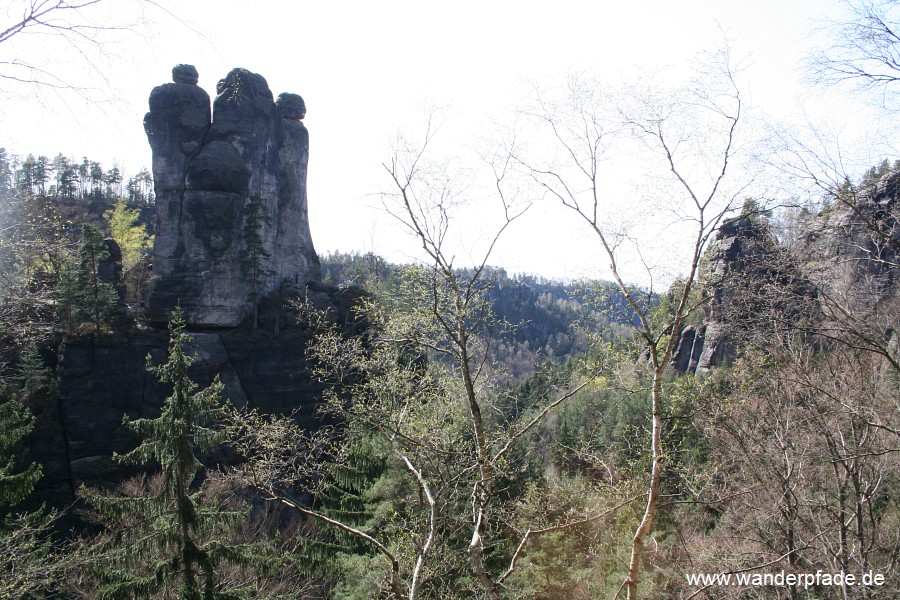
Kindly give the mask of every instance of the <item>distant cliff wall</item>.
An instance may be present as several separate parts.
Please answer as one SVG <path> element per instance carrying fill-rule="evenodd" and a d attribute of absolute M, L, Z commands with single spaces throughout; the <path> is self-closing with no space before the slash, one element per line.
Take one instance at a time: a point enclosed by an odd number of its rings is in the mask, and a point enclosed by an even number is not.
<path fill-rule="evenodd" d="M 747 343 L 773 344 L 792 335 L 826 331 L 826 337 L 847 338 L 852 345 L 881 352 L 895 352 L 899 345 L 896 320 L 900 305 L 900 169 L 891 169 L 878 179 L 837 192 L 837 196 L 816 215 L 810 215 L 792 248 L 781 247 L 764 217 L 744 215 L 723 221 L 706 255 L 707 268 L 702 283 L 705 299 L 703 324 L 698 328 L 683 327 L 672 363 L 679 372 L 705 373 L 714 367 L 732 362 Z"/>
<path fill-rule="evenodd" d="M 900 272 L 900 182 L 900 169 L 890 169 L 876 181 L 864 183 L 859 190 L 843 190 L 838 192 L 837 197 L 812 220 L 802 236 L 799 251 L 805 260 L 805 269 L 825 292 L 853 303 L 865 302 L 878 303 L 897 298 Z"/>
<path fill-rule="evenodd" d="M 691 359 L 686 363 L 688 369 L 701 373 L 733 361 L 743 344 L 757 340 L 765 344 L 774 343 L 799 326 L 808 326 L 820 318 L 817 288 L 807 277 L 792 254 L 780 246 L 766 219 L 761 216 L 743 215 L 723 221 L 707 254 L 707 266 L 703 283 L 705 299 L 703 326 L 692 339 Z"/>

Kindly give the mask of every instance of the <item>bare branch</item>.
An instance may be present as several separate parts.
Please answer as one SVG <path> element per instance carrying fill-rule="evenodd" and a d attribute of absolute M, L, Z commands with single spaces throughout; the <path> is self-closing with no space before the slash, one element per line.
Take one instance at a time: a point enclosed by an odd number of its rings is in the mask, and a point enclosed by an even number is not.
<path fill-rule="evenodd" d="M 651 394 L 651 449 L 652 461 L 647 491 L 647 505 L 635 534 L 624 587 L 630 600 L 636 599 L 644 542 L 650 534 L 657 509 L 663 465 L 662 435 L 664 418 L 662 380 L 677 342 L 681 324 L 691 307 L 691 294 L 705 245 L 746 184 L 731 193 L 725 192 L 725 181 L 733 169 L 739 123 L 742 117 L 741 100 L 727 46 L 712 63 L 699 70 L 701 80 L 692 82 L 684 89 L 653 91 L 632 98 L 631 104 L 619 105 L 617 116 L 621 127 L 625 127 L 659 156 L 680 191 L 680 197 L 689 212 L 684 221 L 692 224 L 690 256 L 684 267 L 683 285 L 670 323 L 654 323 L 632 288 L 625 283 L 619 269 L 619 241 L 610 235 L 605 224 L 611 218 L 604 209 L 598 174 L 607 132 L 616 128 L 598 126 L 598 114 L 585 114 L 582 94 L 573 94 L 566 111 L 550 113 L 544 98 L 538 97 L 539 112 L 529 114 L 558 148 L 559 165 L 547 166 L 531 161 L 512 149 L 511 154 L 524 173 L 590 229 L 598 241 L 615 282 L 639 321 L 637 328 L 653 371 Z M 665 347 L 658 347 L 665 338 Z"/>
<path fill-rule="evenodd" d="M 259 491 L 265 494 L 267 500 L 283 504 L 303 514 L 334 526 L 341 530 L 367 542 L 388 559 L 391 565 L 391 573 L 389 584 L 391 590 L 397 598 L 406 598 L 399 587 L 399 575 L 400 565 L 393 553 L 380 542 L 366 533 L 327 516 L 305 507 L 301 504 L 283 495 L 274 493 L 270 490 L 257 487 Z"/>
<path fill-rule="evenodd" d="M 602 519 L 640 498 L 644 494 L 639 494 L 621 502 L 614 506 L 598 514 L 582 519 L 568 522 L 546 528 L 526 531 L 511 559 L 510 564 L 507 570 L 497 581 L 498 585 L 506 579 L 514 572 L 517 566 L 517 562 L 530 538 L 555 531 L 559 531 L 578 526 Z"/>
<path fill-rule="evenodd" d="M 437 505 L 428 483 L 422 474 L 421 470 L 416 469 L 408 457 L 401 452 L 395 449 L 395 453 L 404 463 L 407 468 L 415 477 L 427 501 L 429 508 L 429 525 L 426 540 L 418 554 L 412 574 L 409 590 L 409 600 L 414 600 L 418 591 L 419 583 L 424 565 L 427 560 L 434 542 L 437 529 Z"/>
<path fill-rule="evenodd" d="M 844 0 L 850 12 L 848 19 L 843 21 L 828 21 L 821 28 L 830 34 L 831 40 L 827 48 L 817 51 L 807 61 L 811 79 L 815 84 L 834 85 L 845 83 L 855 84 L 861 91 L 881 90 L 886 96 L 892 96 L 900 77 L 900 24 L 896 2 L 889 0 Z"/>
<path fill-rule="evenodd" d="M 543 420 L 548 413 L 566 400 L 572 397 L 592 382 L 594 377 L 583 382 L 579 385 L 547 405 L 541 412 L 525 425 L 510 435 L 503 447 L 494 455 L 492 461 L 495 465 L 503 455 L 511 448 L 513 443 Z"/>

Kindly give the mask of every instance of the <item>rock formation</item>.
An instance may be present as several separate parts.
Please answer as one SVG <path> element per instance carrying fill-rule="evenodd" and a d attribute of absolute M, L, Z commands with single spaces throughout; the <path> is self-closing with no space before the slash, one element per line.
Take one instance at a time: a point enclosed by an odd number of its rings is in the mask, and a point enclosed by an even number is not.
<path fill-rule="evenodd" d="M 760 216 L 743 215 L 723 221 L 706 256 L 707 266 L 702 284 L 706 298 L 703 323 L 700 327 L 686 326 L 679 333 L 679 341 L 673 356 L 673 366 L 680 372 L 693 372 L 701 374 L 733 360 L 739 351 L 739 346 L 757 339 L 766 344 L 772 343 L 804 323 L 818 319 L 817 290 L 788 252 L 780 247 L 765 218 Z"/>
<path fill-rule="evenodd" d="M 746 343 L 773 344 L 794 335 L 825 331 L 824 338 L 847 339 L 854 345 L 895 356 L 900 343 L 895 320 L 900 308 L 898 289 L 900 264 L 900 169 L 884 167 L 884 174 L 867 180 L 857 189 L 848 184 L 816 215 L 810 215 L 793 249 L 780 246 L 764 217 L 743 215 L 723 222 L 706 256 L 708 268 L 702 284 L 707 298 L 701 327 L 684 326 L 671 364 L 680 372 L 704 373 L 735 358 Z"/>
<path fill-rule="evenodd" d="M 209 95 L 197 85 L 198 73 L 192 65 L 177 65 L 173 70 L 173 81 L 152 90 L 144 125 L 152 151 L 157 213 L 153 266 L 155 280 L 147 305 L 151 322 L 165 323 L 176 305 L 181 304 L 189 326 L 237 326 L 252 310 L 250 298 L 278 291 L 285 282 L 301 286 L 320 279 L 320 268 L 308 226 L 306 181 L 309 150 L 308 132 L 301 121 L 307 111 L 301 96 L 281 93 L 276 103 L 265 79 L 244 69 L 235 69 L 217 83 L 217 95 L 211 115 Z M 247 244 L 244 238 L 246 209 L 253 196 L 262 199 L 266 218 L 259 222 L 259 233 L 267 259 L 259 291 L 247 275 Z"/>
<path fill-rule="evenodd" d="M 43 464 L 46 476 L 36 490 L 35 501 L 62 508 L 73 503 L 80 485 L 111 486 L 138 472 L 113 460 L 113 453 L 126 453 L 135 447 L 137 440 L 132 431 L 122 425 L 123 416 L 137 418 L 158 416 L 165 397 L 172 391 L 145 368 L 149 356 L 154 365 L 166 362 L 168 331 L 152 328 L 137 328 L 131 327 L 107 335 L 71 336 L 57 353 L 46 352 L 59 377 L 59 400 L 49 398 L 43 405 L 31 407 L 36 414 L 36 427 L 31 447 L 33 459 Z M 242 328 L 190 331 L 191 342 L 185 350 L 196 359 L 188 375 L 202 388 L 218 376 L 224 385 L 224 397 L 235 406 L 246 406 L 267 413 L 291 415 L 305 428 L 320 427 L 323 417 L 317 410 L 321 403 L 324 385 L 313 373 L 305 352 L 313 333 L 279 293 L 262 301 L 259 331 Z M 305 299 L 349 332 L 358 333 L 368 325 L 354 310 L 364 292 L 358 289 L 339 289 L 317 282 L 304 290 Z"/>
<path fill-rule="evenodd" d="M 900 167 L 891 168 L 885 163 L 878 171 L 871 170 L 858 190 L 849 185 L 838 191 L 830 205 L 826 205 L 810 223 L 799 244 L 799 250 L 804 259 L 804 270 L 820 290 L 829 336 L 847 341 L 852 346 L 867 349 L 887 357 L 896 365 L 900 359 L 900 329 L 897 317 L 900 312 L 900 197 Z"/>
<path fill-rule="evenodd" d="M 800 251 L 806 258 L 805 268 L 810 275 L 829 295 L 862 295 L 877 303 L 896 295 L 898 273 L 900 265 L 900 169 L 891 169 L 876 181 L 864 184 L 860 190 L 840 190 L 838 197 L 813 220 L 801 241 Z"/>
<path fill-rule="evenodd" d="M 313 332 L 298 323 L 291 302 L 303 298 L 346 327 L 361 327 L 351 307 L 358 299 L 355 293 L 322 284 L 308 225 L 306 183 L 309 139 L 302 121 L 307 111 L 301 96 L 283 93 L 275 101 L 264 78 L 243 69 L 233 69 L 217 86 L 218 94 L 211 114 L 209 95 L 197 86 L 198 72 L 191 65 L 177 65 L 172 72 L 173 81 L 153 89 L 144 123 L 153 154 L 157 223 L 153 255 L 154 282 L 147 302 L 150 321 L 164 325 L 176 304 L 184 309 L 192 344 L 188 351 L 197 358 L 189 375 L 203 387 L 219 375 L 229 402 L 267 412 L 293 415 L 301 425 L 312 428 L 320 424 L 321 383 L 313 376 L 304 352 Z M 124 310 L 109 334 L 66 337 L 52 359 L 59 378 L 59 399 L 39 408 L 32 454 L 48 475 L 38 487 L 35 500 L 60 507 L 73 503 L 80 484 L 109 487 L 133 472 L 112 460 L 113 452 L 125 453 L 135 446 L 134 434 L 122 425 L 123 417 L 156 417 L 169 390 L 144 369 L 148 355 L 156 365 L 166 359 L 167 333 L 160 328 L 143 328 Z M 254 290 L 247 270 L 248 236 L 262 242 L 261 289 Z M 118 247 L 110 247 L 111 259 L 101 269 L 105 281 L 117 282 L 121 268 Z M 266 218 L 259 219 L 258 235 L 247 236 L 248 206 L 262 201 Z M 254 308 L 251 297 L 259 297 L 258 331 L 239 326 Z"/>

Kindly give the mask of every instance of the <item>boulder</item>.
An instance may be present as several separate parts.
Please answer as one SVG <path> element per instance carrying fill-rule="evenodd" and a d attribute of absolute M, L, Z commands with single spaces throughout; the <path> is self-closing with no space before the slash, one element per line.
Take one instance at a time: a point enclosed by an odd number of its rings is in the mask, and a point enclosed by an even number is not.
<path fill-rule="evenodd" d="M 172 78 L 175 83 L 181 83 L 193 85 L 197 85 L 199 81 L 199 74 L 197 70 L 193 65 L 185 64 L 177 64 L 172 71 Z"/>
<path fill-rule="evenodd" d="M 306 108 L 305 103 L 300 95 L 288 93 L 281 93 L 276 100 L 276 106 L 279 116 L 286 119 L 297 120 L 304 120 L 306 113 Z"/>

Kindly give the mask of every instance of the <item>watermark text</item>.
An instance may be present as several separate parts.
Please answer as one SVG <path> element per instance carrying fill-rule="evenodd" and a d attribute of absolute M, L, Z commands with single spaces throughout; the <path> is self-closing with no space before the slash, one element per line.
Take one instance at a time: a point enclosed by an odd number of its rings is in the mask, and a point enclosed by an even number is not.
<path fill-rule="evenodd" d="M 685 575 L 688 584 L 692 586 L 706 587 L 717 586 L 772 587 L 784 587 L 797 586 L 806 589 L 818 587 L 853 587 L 857 586 L 868 587 L 875 587 L 884 585 L 885 577 L 882 573 L 878 573 L 871 570 L 860 574 L 817 570 L 816 572 L 798 573 L 789 573 L 784 571 L 764 573 L 754 572 L 726 573 L 690 573 Z"/>

